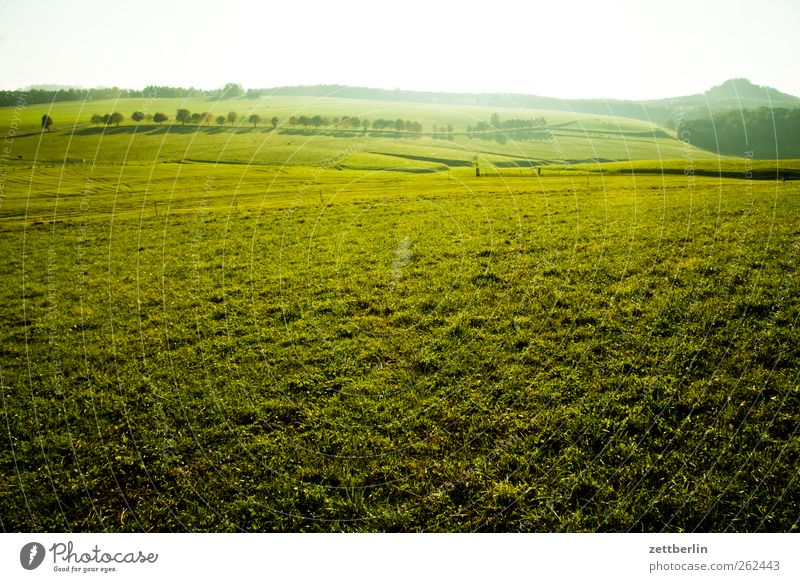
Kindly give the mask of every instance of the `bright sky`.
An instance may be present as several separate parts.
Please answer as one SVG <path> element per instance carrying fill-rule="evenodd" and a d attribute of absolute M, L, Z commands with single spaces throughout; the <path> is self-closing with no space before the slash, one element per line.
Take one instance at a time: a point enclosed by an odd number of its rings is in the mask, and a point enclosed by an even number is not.
<path fill-rule="evenodd" d="M 192 0 L 0 0 L 0 88 L 11 89 L 36 84 L 54 84 L 140 88 L 150 84 L 215 88 L 234 81 L 249 87 L 331 83 L 372 87 L 471 92 L 517 92 L 566 98 L 589 97 L 645 99 L 698 93 L 734 76 L 800 96 L 800 0 L 627 0 L 475 1 L 406 0 L 400 1 L 316 0 L 210 1 Z"/>

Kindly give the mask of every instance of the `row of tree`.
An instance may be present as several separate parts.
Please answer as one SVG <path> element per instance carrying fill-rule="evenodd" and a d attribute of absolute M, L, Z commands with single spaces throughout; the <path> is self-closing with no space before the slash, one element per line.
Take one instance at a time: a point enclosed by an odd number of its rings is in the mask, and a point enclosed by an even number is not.
<path fill-rule="evenodd" d="M 101 115 L 97 114 L 92 115 L 91 120 L 90 120 L 93 124 L 98 125 L 102 124 L 105 125 L 115 125 L 118 127 L 120 123 L 124 120 L 124 116 L 120 113 L 116 112 L 112 112 L 114 113 Z"/>
<path fill-rule="evenodd" d="M 371 122 L 367 119 L 354 116 L 335 117 L 331 118 L 319 115 L 310 116 L 302 115 L 289 117 L 288 124 L 293 128 L 301 127 L 306 128 L 312 127 L 316 128 L 329 127 L 344 129 L 360 129 L 366 132 L 370 128 L 379 131 L 401 131 L 420 134 L 423 129 L 422 123 L 416 121 L 406 120 L 399 118 L 394 120 L 382 119 L 376 119 Z M 209 125 L 213 122 L 219 125 L 229 124 L 233 125 L 240 120 L 239 114 L 232 110 L 226 115 L 219 115 L 215 116 L 210 112 L 193 112 L 182 107 L 175 114 L 175 122 L 183 124 Z M 109 114 L 93 114 L 90 121 L 96 125 L 118 125 L 125 119 L 121 113 L 115 112 Z M 152 114 L 135 111 L 130 118 L 137 123 L 145 120 L 160 123 L 170 120 L 166 114 L 159 112 Z M 256 127 L 265 120 L 258 114 L 254 113 L 240 119 Z M 268 120 L 272 127 L 276 128 L 280 121 L 276 116 Z M 453 130 L 452 125 L 448 125 L 447 129 L 450 134 Z M 434 132 L 440 129 L 434 125 Z"/>
<path fill-rule="evenodd" d="M 540 129 L 546 127 L 547 124 L 545 118 L 541 117 L 538 118 L 501 120 L 499 114 L 495 113 L 491 117 L 490 122 L 480 121 L 474 126 L 467 126 L 467 133 L 483 133 L 493 131 L 528 129 Z"/>
<path fill-rule="evenodd" d="M 109 99 L 132 98 L 178 98 L 205 97 L 213 99 L 247 98 L 254 99 L 259 98 L 263 95 L 264 91 L 260 89 L 244 89 L 240 84 L 228 83 L 224 87 L 210 90 L 197 89 L 193 87 L 188 88 L 150 85 L 141 90 L 129 89 L 123 89 L 118 87 L 86 89 L 80 88 L 33 88 L 25 90 L 0 91 L 0 106 L 12 106 L 21 101 L 27 104 L 34 104 L 70 101 L 92 101 Z"/>
<path fill-rule="evenodd" d="M 347 129 L 367 131 L 371 128 L 376 131 L 394 131 L 420 134 L 423 130 L 423 125 L 417 121 L 401 119 L 381 119 L 370 120 L 356 116 L 327 117 L 320 115 L 290 116 L 287 124 L 293 128 L 302 127 Z M 546 121 L 543 117 L 526 119 L 515 119 L 501 120 L 496 112 L 491 118 L 491 122 L 480 121 L 474 126 L 467 126 L 467 134 L 477 133 L 481 134 L 508 130 L 529 129 L 538 129 L 546 127 Z M 182 124 L 210 125 L 213 121 L 219 125 L 234 124 L 240 119 L 237 112 L 231 111 L 226 115 L 215 115 L 210 112 L 192 112 L 184 107 L 176 111 L 175 121 Z M 92 115 L 91 122 L 97 125 L 119 125 L 125 118 L 119 113 L 101 115 Z M 131 119 L 138 123 L 144 120 L 151 120 L 157 123 L 162 123 L 170 119 L 163 113 L 146 114 L 137 110 L 131 115 Z M 452 135 L 454 129 L 452 124 L 444 125 L 432 124 L 432 134 Z M 246 117 L 246 122 L 256 127 L 265 120 L 259 115 L 254 113 Z M 275 129 L 281 120 L 274 116 L 268 121 Z"/>
<path fill-rule="evenodd" d="M 99 89 L 78 89 L 74 88 L 58 89 L 36 89 L 12 91 L 0 91 L 0 106 L 11 106 L 21 102 L 28 104 L 34 104 L 86 100 L 84 101 L 130 97 L 141 97 L 143 92 L 137 90 L 133 91 L 114 87 Z"/>
<path fill-rule="evenodd" d="M 209 124 L 213 121 L 220 125 L 235 123 L 240 118 L 236 112 L 229 112 L 227 116 L 221 115 L 215 117 L 211 112 L 193 113 L 186 109 L 178 109 L 174 120 L 183 124 L 189 123 L 200 124 Z M 97 114 L 92 115 L 90 121 L 96 125 L 118 125 L 125 119 L 121 113 L 115 112 L 103 115 Z M 138 123 L 142 121 L 152 121 L 159 124 L 170 120 L 166 114 L 159 112 L 152 114 L 136 111 L 131 116 L 132 120 Z M 259 114 L 252 114 L 246 119 L 255 126 L 263 120 Z M 273 127 L 277 126 L 278 118 L 274 116 L 271 120 Z"/>
<path fill-rule="evenodd" d="M 97 114 L 92 115 L 90 121 L 96 125 L 115 125 L 118 127 L 121 122 L 124 121 L 124 116 L 118 112 L 112 112 L 114 113 L 101 115 Z M 131 119 L 137 123 L 146 120 L 161 124 L 162 123 L 169 120 L 169 118 L 166 114 L 158 112 L 153 114 L 146 114 L 140 111 L 136 111 L 131 115 Z"/>
<path fill-rule="evenodd" d="M 218 115 L 215 118 L 211 112 L 193 113 L 187 109 L 179 109 L 176 113 L 175 120 L 185 125 L 186 123 L 203 124 L 209 125 L 214 120 L 218 125 L 224 125 L 226 122 L 232 125 L 239 120 L 239 116 L 237 112 L 231 111 L 226 115 Z M 263 121 L 262 117 L 258 114 L 253 113 L 247 117 L 247 122 L 256 127 Z M 273 116 L 269 121 L 273 128 L 278 127 L 279 119 Z"/>
<path fill-rule="evenodd" d="M 404 131 L 410 133 L 421 133 L 423 129 L 422 125 L 419 121 L 405 120 L 401 118 L 393 120 L 379 119 L 372 121 L 372 128 L 379 131 L 382 130 Z"/>
<path fill-rule="evenodd" d="M 368 130 L 370 126 L 369 120 L 360 118 L 357 116 L 346 116 L 329 118 L 329 117 L 318 115 L 302 115 L 298 116 L 292 116 L 288 119 L 288 123 L 292 128 L 301 127 L 314 127 L 316 128 L 333 126 L 342 129 L 359 129 Z"/>
<path fill-rule="evenodd" d="M 365 132 L 371 128 L 377 131 L 403 131 L 411 133 L 422 133 L 423 127 L 419 121 L 405 120 L 401 118 L 393 119 L 376 119 L 372 121 L 357 116 L 329 117 L 318 115 L 290 116 L 288 123 L 292 128 L 301 127 L 307 128 L 312 127 L 317 128 L 324 127 L 342 129 L 361 130 Z"/>

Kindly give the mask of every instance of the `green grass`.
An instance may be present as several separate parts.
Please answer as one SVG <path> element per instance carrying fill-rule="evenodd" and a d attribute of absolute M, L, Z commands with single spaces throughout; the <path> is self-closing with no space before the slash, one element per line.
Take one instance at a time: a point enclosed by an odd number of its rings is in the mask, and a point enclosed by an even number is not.
<path fill-rule="evenodd" d="M 20 135 L 14 141 L 12 163 L 61 163 L 65 160 L 104 164 L 152 164 L 186 159 L 213 162 L 280 165 L 318 165 L 333 156 L 344 166 L 359 169 L 381 169 L 401 167 L 409 171 L 427 171 L 471 163 L 476 156 L 485 165 L 503 168 L 530 167 L 548 164 L 574 164 L 580 162 L 693 157 L 708 158 L 710 154 L 681 143 L 665 129 L 637 120 L 559 112 L 462 106 L 456 107 L 329 98 L 269 97 L 259 100 L 230 100 L 226 101 L 166 99 L 155 100 L 133 99 L 81 103 L 71 102 L 30 106 L 19 112 L 12 108 L 0 108 L 0 126 L 8 126 L 16 115 L 21 119 Z M 289 127 L 288 117 L 301 114 L 334 116 L 355 115 L 371 119 L 399 117 L 420 120 L 425 128 L 420 136 L 392 132 L 315 130 Z M 133 110 L 163 111 L 172 116 L 179 107 L 222 114 L 236 109 L 242 118 L 236 126 L 154 124 L 148 121 L 136 126 L 129 118 Z M 470 136 L 465 129 L 479 120 L 488 121 L 495 111 L 504 119 L 545 116 L 550 127 L 542 132 L 516 131 Z M 119 127 L 94 127 L 88 122 L 92 114 L 122 111 L 128 120 Z M 53 132 L 40 134 L 37 121 L 46 110 L 55 121 Z M 456 128 L 451 140 L 432 134 L 433 125 L 449 124 Z M 244 120 L 251 111 L 257 111 L 264 119 L 260 127 L 253 127 Z M 281 123 L 274 130 L 267 120 L 277 116 Z"/>
<path fill-rule="evenodd" d="M 4 448 L 0 447 L 0 528 L 9 531 L 796 531 L 800 457 L 798 364 L 800 217 L 798 182 L 742 179 L 748 169 L 798 168 L 797 163 L 705 158 L 677 142 L 564 136 L 560 144 L 488 140 L 288 135 L 270 131 L 187 131 L 80 134 L 64 130 L 15 138 L 3 169 L 0 205 L 0 333 L 0 383 Z M 564 164 L 565 159 L 617 158 L 616 152 L 658 152 L 635 162 Z M 530 161 L 540 154 L 544 171 L 501 164 L 517 156 Z M 478 180 L 469 164 L 476 153 L 486 174 Z M 689 167 L 718 175 L 682 174 Z"/>
<path fill-rule="evenodd" d="M 366 117 L 371 120 L 379 118 L 394 119 L 398 117 L 420 121 L 430 131 L 432 124 L 442 125 L 453 124 L 457 130 L 463 132 L 469 124 L 474 126 L 478 121 L 490 122 L 491 113 L 498 113 L 502 119 L 544 117 L 552 124 L 557 125 L 567 132 L 584 129 L 592 131 L 632 132 L 652 130 L 656 125 L 633 119 L 554 111 L 462 105 L 458 106 L 370 100 L 345 99 L 333 97 L 267 96 L 259 99 L 232 99 L 220 100 L 208 98 L 128 98 L 113 100 L 56 102 L 52 104 L 34 104 L 21 107 L 0 107 L 0 126 L 7 127 L 14 116 L 21 119 L 20 130 L 39 129 L 42 114 L 47 113 L 54 119 L 54 128 L 63 128 L 89 122 L 92 115 L 110 113 L 114 111 L 122 113 L 128 125 L 133 111 L 165 112 L 172 120 L 179 107 L 195 112 L 211 112 L 215 115 L 226 115 L 230 111 L 236 111 L 241 118 L 253 113 L 261 115 L 265 126 L 274 115 L 284 122 L 292 115 L 321 115 L 330 117 L 353 116 Z"/>

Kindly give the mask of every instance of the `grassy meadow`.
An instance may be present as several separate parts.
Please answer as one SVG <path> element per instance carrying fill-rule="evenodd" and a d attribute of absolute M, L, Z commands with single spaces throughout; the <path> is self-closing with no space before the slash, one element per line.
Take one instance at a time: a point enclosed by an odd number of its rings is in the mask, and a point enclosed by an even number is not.
<path fill-rule="evenodd" d="M 528 168 L 537 166 L 640 159 L 677 159 L 689 155 L 701 159 L 709 154 L 680 142 L 664 129 L 638 120 L 549 111 L 416 104 L 329 98 L 289 97 L 269 97 L 257 100 L 163 99 L 128 99 L 87 102 L 62 102 L 47 106 L 0 109 L 0 127 L 6 127 L 16 116 L 20 132 L 31 132 L 27 139 L 16 138 L 13 159 L 16 163 L 53 163 L 83 159 L 96 164 L 155 164 L 188 160 L 216 163 L 287 165 L 317 165 L 334 156 L 341 166 L 362 170 L 399 168 L 418 173 L 471 165 L 476 155 L 484 165 L 503 168 Z M 288 121 L 292 116 L 318 115 L 329 117 L 356 116 L 370 120 L 400 118 L 421 121 L 424 130 L 419 135 L 390 131 L 362 131 L 332 127 L 312 128 L 292 127 Z M 469 136 L 466 127 L 489 121 L 494 112 L 502 119 L 545 117 L 548 125 L 545 132 L 509 130 Z M 235 111 L 239 115 L 235 124 L 183 124 L 175 122 L 175 112 L 182 107 L 194 112 L 210 112 L 213 117 Z M 90 124 L 91 115 L 116 112 L 124 114 L 125 120 L 119 127 Z M 133 111 L 164 112 L 171 120 L 160 125 L 148 120 L 137 124 L 130 119 Z M 53 118 L 53 130 L 43 137 L 39 132 L 40 118 L 46 112 Z M 451 135 L 433 132 L 434 125 L 454 128 Z M 254 112 L 263 118 L 256 128 L 246 120 Z M 274 116 L 280 121 L 274 129 L 270 121 Z"/>
<path fill-rule="evenodd" d="M 758 178 L 800 170 L 800 162 L 719 158 L 670 137 L 666 130 L 637 121 L 547 112 L 283 97 L 231 102 L 156 100 L 150 111 L 252 111 L 282 120 L 278 127 L 133 124 L 128 118 L 143 102 L 56 103 L 53 132 L 36 131 L 43 106 L 24 109 L 19 134 L 4 142 L 0 206 L 0 383 L 4 446 L 0 447 L 0 528 L 11 531 L 797 531 L 799 510 L 800 182 Z M 293 130 L 282 122 L 299 112 L 410 119 L 455 126 L 450 140 L 425 129 L 417 137 L 369 131 Z M 509 133 L 504 140 L 468 136 L 465 127 L 496 112 L 503 118 L 545 116 L 549 126 L 543 137 Z M 121 127 L 94 127 L 91 114 L 124 112 Z M 16 112 L 0 109 L 0 128 L 8 128 Z"/>

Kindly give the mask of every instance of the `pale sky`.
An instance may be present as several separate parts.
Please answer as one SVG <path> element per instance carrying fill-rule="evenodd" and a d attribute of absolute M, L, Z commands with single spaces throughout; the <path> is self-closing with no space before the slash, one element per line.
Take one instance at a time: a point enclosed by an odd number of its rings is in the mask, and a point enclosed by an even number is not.
<path fill-rule="evenodd" d="M 346 0 L 185 1 L 181 0 L 0 0 L 0 89 L 11 89 L 40 84 L 142 88 L 149 84 L 217 88 L 230 81 L 257 88 L 299 84 L 333 84 L 423 90 L 479 92 L 516 92 L 566 98 L 594 97 L 640 99 L 677 96 L 700 92 L 735 76 L 800 96 L 800 0 L 637 0 L 470 1 L 407 0 L 390 2 Z"/>

